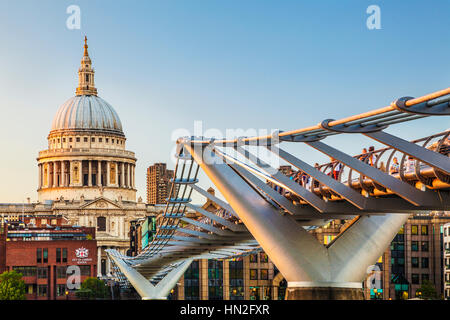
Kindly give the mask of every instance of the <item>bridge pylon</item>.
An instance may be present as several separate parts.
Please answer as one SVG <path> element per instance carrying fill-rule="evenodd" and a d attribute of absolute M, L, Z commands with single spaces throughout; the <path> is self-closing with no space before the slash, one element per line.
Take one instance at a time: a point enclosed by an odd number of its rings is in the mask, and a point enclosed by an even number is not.
<path fill-rule="evenodd" d="M 113 260 L 115 264 L 119 267 L 121 271 L 136 290 L 143 300 L 166 300 L 170 293 L 177 283 L 177 282 L 188 268 L 193 260 L 194 259 L 186 259 L 174 268 L 158 283 L 154 285 L 136 270 L 130 266 L 129 266 L 122 260 L 114 255 L 108 254 L 109 258 Z"/>
<path fill-rule="evenodd" d="M 361 216 L 336 239 L 328 246 L 324 246 L 311 234 L 298 224 L 291 215 L 283 215 L 242 178 L 235 170 L 216 155 L 210 147 L 192 144 L 186 139 L 182 146 L 188 151 L 225 198 L 253 236 L 258 242 L 286 279 L 288 284 L 286 299 L 295 300 L 363 299 L 362 283 L 367 275 L 368 267 L 375 263 L 388 246 L 400 228 L 406 221 L 409 215 L 397 213 L 381 215 L 369 215 Z"/>

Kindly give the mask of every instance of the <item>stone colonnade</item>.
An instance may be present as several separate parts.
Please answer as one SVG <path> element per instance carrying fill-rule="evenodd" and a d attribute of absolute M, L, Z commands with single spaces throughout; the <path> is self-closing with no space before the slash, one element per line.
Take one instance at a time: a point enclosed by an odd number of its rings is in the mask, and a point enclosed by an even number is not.
<path fill-rule="evenodd" d="M 96 186 L 115 187 L 135 189 L 135 164 L 130 162 L 103 160 L 58 160 L 56 161 L 46 161 L 38 164 L 38 189 L 79 186 Z"/>

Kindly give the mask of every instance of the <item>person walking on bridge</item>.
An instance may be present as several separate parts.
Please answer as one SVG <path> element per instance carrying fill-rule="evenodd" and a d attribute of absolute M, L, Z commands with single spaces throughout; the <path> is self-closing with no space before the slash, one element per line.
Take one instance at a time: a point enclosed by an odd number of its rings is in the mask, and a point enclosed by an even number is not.
<path fill-rule="evenodd" d="M 390 167 L 390 173 L 391 175 L 399 172 L 399 165 L 397 157 L 394 157 L 393 159 L 393 163 Z"/>

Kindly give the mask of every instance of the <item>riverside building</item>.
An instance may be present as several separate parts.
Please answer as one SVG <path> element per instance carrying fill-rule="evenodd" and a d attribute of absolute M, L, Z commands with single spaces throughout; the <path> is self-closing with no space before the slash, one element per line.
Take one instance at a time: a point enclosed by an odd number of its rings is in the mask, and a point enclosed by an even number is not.
<path fill-rule="evenodd" d="M 76 266 L 80 273 L 80 282 L 97 274 L 97 243 L 95 239 L 95 228 L 64 226 L 35 226 L 31 223 L 27 224 L 21 223 L 2 224 L 0 228 L 0 272 L 15 270 L 23 275 L 22 279 L 24 280 L 27 300 L 63 300 L 76 298 L 73 290 L 68 290 L 67 284 L 68 278 L 74 272 L 66 270 L 70 266 Z"/>

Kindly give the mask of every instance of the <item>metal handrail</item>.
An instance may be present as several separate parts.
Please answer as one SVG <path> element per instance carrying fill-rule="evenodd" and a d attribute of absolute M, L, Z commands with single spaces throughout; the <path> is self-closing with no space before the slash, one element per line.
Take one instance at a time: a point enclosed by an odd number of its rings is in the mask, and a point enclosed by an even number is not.
<path fill-rule="evenodd" d="M 388 120 L 386 124 L 390 124 L 407 121 L 411 115 L 398 110 L 395 106 L 395 101 L 388 106 L 371 111 L 329 122 L 327 126 L 332 127 L 342 125 L 350 124 L 355 121 L 362 123 L 370 121 L 374 119 L 381 119 L 390 118 L 395 115 L 405 114 L 405 119 L 390 122 Z M 437 101 L 431 101 L 433 100 L 450 94 L 450 87 L 445 89 L 438 91 L 416 98 L 406 101 L 405 105 L 409 107 L 427 101 L 429 106 L 432 106 L 443 101 L 447 101 L 447 98 Z M 252 143 L 269 140 L 273 138 L 273 135 L 264 135 L 260 136 L 231 139 L 220 139 L 212 141 L 216 145 L 229 145 L 241 143 Z M 326 133 L 327 131 L 322 128 L 320 124 L 312 126 L 288 131 L 280 132 L 278 135 L 279 138 L 293 136 L 308 134 L 315 133 L 313 134 Z M 195 144 L 207 144 L 211 143 L 211 139 L 196 140 L 196 136 L 188 142 Z M 423 115 L 411 118 L 423 117 L 428 117 Z"/>

